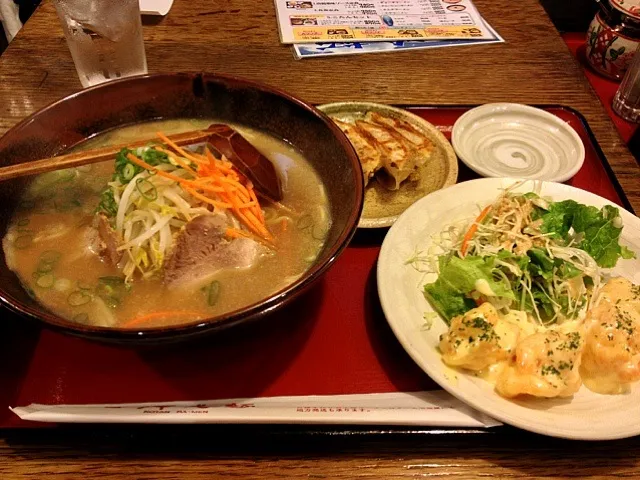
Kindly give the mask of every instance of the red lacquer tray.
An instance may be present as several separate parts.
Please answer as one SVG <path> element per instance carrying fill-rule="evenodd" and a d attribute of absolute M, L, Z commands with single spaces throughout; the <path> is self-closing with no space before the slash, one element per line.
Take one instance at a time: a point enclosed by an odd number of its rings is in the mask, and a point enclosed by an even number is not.
<path fill-rule="evenodd" d="M 309 292 L 285 309 L 258 323 L 190 343 L 140 349 L 94 343 L 45 330 L 2 309 L 0 328 L 0 428 L 40 425 L 20 421 L 6 407 L 33 403 L 70 404 L 178 401 L 289 395 L 314 395 L 428 390 L 440 388 L 414 364 L 395 339 L 382 314 L 376 291 L 376 260 L 386 230 L 358 231 L 351 244 L 326 275 Z M 566 121 L 578 132 L 586 147 L 586 159 L 583 167 L 569 184 L 598 194 L 629 209 L 629 206 L 587 124 L 579 113 L 566 108 L 554 106 L 544 108 Z M 449 139 L 452 123 L 470 107 L 428 107 L 407 107 L 440 128 Z M 459 181 L 475 178 L 475 174 L 460 164 Z"/>

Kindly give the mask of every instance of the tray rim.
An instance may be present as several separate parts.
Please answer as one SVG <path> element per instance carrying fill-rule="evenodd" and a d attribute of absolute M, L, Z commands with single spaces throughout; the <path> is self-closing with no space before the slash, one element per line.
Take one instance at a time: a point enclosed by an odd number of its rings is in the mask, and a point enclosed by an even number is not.
<path fill-rule="evenodd" d="M 236 423 L 238 424 L 214 424 L 200 425 L 195 428 L 218 429 L 223 430 L 243 428 L 247 433 L 254 432 L 265 433 L 270 436 L 289 438 L 295 437 L 306 438 L 331 438 L 340 437 L 372 439 L 399 436 L 403 438 L 422 438 L 433 435 L 459 437 L 479 436 L 506 437 L 519 436 L 526 437 L 537 436 L 535 434 L 506 425 L 489 428 L 465 427 L 418 427 L 396 426 L 360 426 L 343 424 L 327 425 L 305 424 L 301 425 L 287 424 L 275 424 L 263 425 Z M 33 422 L 24 422 L 18 425 L 0 425 L 0 438 L 19 433 L 31 436 L 47 431 L 66 432 L 73 434 L 83 435 L 85 428 L 90 428 L 98 434 L 126 430 L 132 427 L 142 430 L 149 428 L 168 430 L 191 429 L 194 425 L 184 424 L 158 425 L 104 424 L 53 424 Z M 637 215 L 627 197 L 585 116 L 578 109 L 562 104 L 525 104 L 546 110 L 551 109 L 563 110 L 576 117 L 584 128 L 598 158 L 603 165 L 608 179 L 612 184 L 624 208 L 633 214 Z M 389 106 L 409 110 L 436 110 L 457 109 L 468 110 L 483 104 L 408 104 L 390 103 Z M 315 107 L 321 103 L 314 102 L 310 104 Z"/>

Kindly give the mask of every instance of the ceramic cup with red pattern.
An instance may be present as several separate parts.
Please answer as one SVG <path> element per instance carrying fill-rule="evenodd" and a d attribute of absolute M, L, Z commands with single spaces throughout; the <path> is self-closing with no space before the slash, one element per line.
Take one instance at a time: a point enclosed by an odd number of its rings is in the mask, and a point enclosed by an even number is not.
<path fill-rule="evenodd" d="M 600 0 L 601 11 L 596 14 L 588 29 L 586 41 L 586 57 L 591 67 L 603 75 L 616 80 L 621 80 L 628 68 L 635 52 L 640 42 L 640 0 Z"/>

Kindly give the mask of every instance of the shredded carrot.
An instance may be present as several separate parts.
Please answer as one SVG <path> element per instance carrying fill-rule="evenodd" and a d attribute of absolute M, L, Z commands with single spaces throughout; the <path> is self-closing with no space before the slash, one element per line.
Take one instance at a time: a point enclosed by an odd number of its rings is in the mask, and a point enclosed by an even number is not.
<path fill-rule="evenodd" d="M 233 177 L 238 178 L 238 177 L 235 171 L 230 167 L 224 164 L 218 164 L 217 167 L 219 170 L 232 176 Z"/>
<path fill-rule="evenodd" d="M 468 230 L 463 239 L 460 250 L 461 256 L 464 257 L 466 253 L 468 246 L 469 242 L 473 237 L 478 228 L 478 224 L 485 218 L 491 209 L 491 204 L 483 209 Z"/>
<path fill-rule="evenodd" d="M 227 187 L 223 185 L 225 189 L 225 194 L 223 198 L 225 197 L 232 203 L 234 211 L 237 217 L 241 219 L 250 230 L 262 237 L 270 241 L 272 240 L 272 236 L 263 224 L 260 223 L 251 212 L 245 212 L 241 211 L 242 207 L 233 196 Z"/>
<path fill-rule="evenodd" d="M 182 178 L 163 171 L 156 168 L 152 166 L 130 153 L 126 156 L 130 161 L 146 169 L 154 172 L 158 175 L 175 181 L 181 184 L 203 189 L 204 190 L 212 191 L 218 193 L 224 191 L 223 189 L 216 187 L 208 186 L 204 185 L 200 185 L 193 181 Z"/>
<path fill-rule="evenodd" d="M 241 195 L 245 201 L 249 200 L 249 194 L 246 187 L 245 187 L 237 181 L 229 178 L 221 176 L 219 180 L 228 184 L 233 187 L 237 190 L 239 195 Z"/>
<path fill-rule="evenodd" d="M 230 227 L 226 229 L 225 234 L 227 237 L 234 238 L 250 238 L 250 234 L 241 230 L 234 228 Z"/>
<path fill-rule="evenodd" d="M 209 148 L 205 148 L 205 153 L 210 165 L 214 166 L 220 170 L 224 171 L 226 173 L 233 173 L 235 176 L 236 172 L 233 169 L 233 164 L 227 161 L 225 157 L 222 159 L 216 159 L 212 153 Z"/>
<path fill-rule="evenodd" d="M 286 232 L 288 227 L 288 223 L 287 218 L 282 218 L 282 219 L 281 223 L 283 232 Z"/>
<path fill-rule="evenodd" d="M 182 148 L 176 144 L 169 138 L 161 132 L 157 132 L 156 135 L 166 144 L 175 150 L 179 154 L 184 157 L 190 160 L 194 160 L 197 162 L 192 154 L 189 153 Z"/>
<path fill-rule="evenodd" d="M 271 242 L 265 239 L 250 232 L 230 227 L 226 229 L 225 234 L 228 238 L 236 239 L 237 238 L 246 238 L 251 239 L 268 247 L 275 250 L 276 249 L 275 245 Z"/>
<path fill-rule="evenodd" d="M 185 187 L 186 191 L 193 196 L 198 199 L 204 202 L 212 205 L 215 207 L 222 209 L 226 209 L 231 208 L 232 205 L 229 203 L 216 201 L 204 195 L 200 194 L 191 188 Z"/>
<path fill-rule="evenodd" d="M 266 228 L 255 216 L 251 211 L 247 211 L 245 214 L 246 216 L 257 229 L 259 229 L 265 238 L 272 238 L 271 235 Z"/>
<path fill-rule="evenodd" d="M 188 185 L 196 189 L 217 193 L 221 193 L 224 191 L 221 187 L 217 187 L 208 185 L 201 185 L 200 183 L 193 181 L 185 181 L 187 182 L 183 182 L 183 184 Z"/>
<path fill-rule="evenodd" d="M 266 226 L 263 212 L 251 181 L 235 168 L 224 156 L 217 160 L 209 148 L 205 148 L 204 154 L 190 153 L 181 148 L 162 133 L 158 133 L 158 137 L 167 145 L 184 158 L 179 158 L 162 147 L 155 147 L 160 151 L 169 154 L 175 163 L 193 175 L 194 179 L 186 179 L 158 169 L 132 154 L 127 157 L 131 162 L 160 176 L 175 181 L 188 193 L 199 200 L 220 209 L 230 209 L 238 220 L 248 229 L 245 235 L 251 238 L 254 234 L 263 243 L 273 247 L 273 237 Z M 193 169 L 184 159 L 195 162 L 198 166 Z"/>
<path fill-rule="evenodd" d="M 201 315 L 200 312 L 185 310 L 177 310 L 173 311 L 164 311 L 156 312 L 136 317 L 128 321 L 121 325 L 122 328 L 133 328 L 145 323 L 148 321 L 160 318 L 173 317 L 187 316 L 192 317 L 197 317 Z"/>
<path fill-rule="evenodd" d="M 270 233 L 268 237 L 267 237 L 257 228 L 252 223 L 244 214 L 241 210 L 240 206 L 231 195 L 227 191 L 227 194 L 222 194 L 220 195 L 222 199 L 231 203 L 232 204 L 232 208 L 237 218 L 241 221 L 252 231 L 259 236 L 270 239 Z"/>
<path fill-rule="evenodd" d="M 256 205 L 253 210 L 256 215 L 263 224 L 265 223 L 264 214 L 261 208 L 254 190 L 252 185 L 251 188 L 248 188 L 249 193 L 251 201 L 256 203 Z"/>
<path fill-rule="evenodd" d="M 216 160 L 216 159 L 210 149 L 206 147 L 205 150 L 205 155 L 208 160 L 210 164 L 214 164 Z"/>

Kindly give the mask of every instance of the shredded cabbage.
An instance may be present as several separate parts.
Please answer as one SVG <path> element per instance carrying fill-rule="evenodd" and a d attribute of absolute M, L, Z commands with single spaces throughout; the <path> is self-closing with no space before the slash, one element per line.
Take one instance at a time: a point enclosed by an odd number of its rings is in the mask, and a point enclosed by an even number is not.
<path fill-rule="evenodd" d="M 635 254 L 618 243 L 622 224 L 616 208 L 607 206 L 600 210 L 571 201 L 555 202 L 542 198 L 536 193 L 517 194 L 508 189 L 488 208 L 488 214 L 462 229 L 450 225 L 434 239 L 429 253 L 417 252 L 408 262 L 421 271 L 438 273 L 437 281 L 424 285 L 425 295 L 435 309 L 447 320 L 464 313 L 482 302 L 489 302 L 504 313 L 513 310 L 523 310 L 537 323 L 543 325 L 581 319 L 591 305 L 603 281 L 603 268 L 612 267 L 619 258 L 629 258 Z"/>

